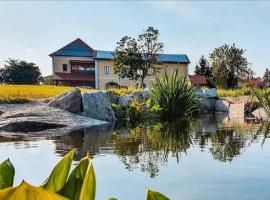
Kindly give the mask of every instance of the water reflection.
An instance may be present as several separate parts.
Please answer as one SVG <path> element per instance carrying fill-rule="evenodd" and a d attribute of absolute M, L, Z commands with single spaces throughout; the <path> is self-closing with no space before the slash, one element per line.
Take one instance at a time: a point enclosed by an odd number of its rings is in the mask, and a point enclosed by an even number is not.
<path fill-rule="evenodd" d="M 157 176 L 161 166 L 166 165 L 170 157 L 174 158 L 177 163 L 181 163 L 181 155 L 187 155 L 188 148 L 199 148 L 212 154 L 213 159 L 223 162 L 232 162 L 235 157 L 239 156 L 253 143 L 260 143 L 263 145 L 265 141 L 269 136 L 270 123 L 265 123 L 261 125 L 250 123 L 234 123 L 220 124 L 217 120 L 216 116 L 207 115 L 194 121 L 184 120 L 180 120 L 170 123 L 140 124 L 135 127 L 119 128 L 113 128 L 109 126 L 96 127 L 71 133 L 65 136 L 61 136 L 57 138 L 53 138 L 55 141 L 57 153 L 64 154 L 68 151 L 77 147 L 79 152 L 76 158 L 78 160 L 81 158 L 89 151 L 91 156 L 109 154 L 116 154 L 128 170 L 132 170 L 138 168 L 149 173 L 151 178 Z"/>

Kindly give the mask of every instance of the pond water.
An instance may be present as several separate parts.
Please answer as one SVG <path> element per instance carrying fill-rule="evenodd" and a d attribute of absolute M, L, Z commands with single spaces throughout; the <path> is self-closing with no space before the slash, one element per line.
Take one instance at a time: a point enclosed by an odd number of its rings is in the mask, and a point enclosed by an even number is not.
<path fill-rule="evenodd" d="M 32 137 L 26 140 L 16 139 L 9 141 L 1 139 L 0 146 L 0 162 L 9 157 L 16 169 L 15 184 L 19 184 L 24 179 L 28 182 L 38 185 L 45 180 L 56 163 L 65 153 L 74 148 L 78 148 L 78 154 L 75 159 L 75 163 L 83 157 L 89 151 L 93 159 L 97 182 L 96 200 L 104 200 L 110 197 L 115 197 L 121 200 L 136 200 L 145 199 L 146 189 L 150 188 L 160 191 L 172 199 L 199 200 L 246 199 L 270 199 L 270 160 L 269 123 L 256 124 L 242 120 L 219 123 L 216 115 L 208 115 L 204 114 L 194 121 L 181 120 L 171 123 L 146 123 L 131 127 L 113 127 L 109 126 L 95 127 L 66 134 L 65 136 L 54 136 Z"/>

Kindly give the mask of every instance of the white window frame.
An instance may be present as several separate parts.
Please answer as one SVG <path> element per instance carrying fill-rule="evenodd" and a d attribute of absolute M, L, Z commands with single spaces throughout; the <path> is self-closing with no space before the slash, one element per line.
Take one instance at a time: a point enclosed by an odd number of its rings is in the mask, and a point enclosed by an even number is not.
<path fill-rule="evenodd" d="M 104 67 L 104 73 L 105 75 L 109 75 L 110 73 L 110 66 L 106 65 Z"/>

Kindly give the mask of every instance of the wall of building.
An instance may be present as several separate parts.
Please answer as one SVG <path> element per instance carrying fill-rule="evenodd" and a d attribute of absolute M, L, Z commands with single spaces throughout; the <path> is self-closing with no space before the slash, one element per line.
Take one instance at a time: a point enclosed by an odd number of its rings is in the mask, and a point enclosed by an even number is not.
<path fill-rule="evenodd" d="M 93 59 L 88 57 L 71 57 L 59 56 L 55 56 L 51 59 L 53 59 L 53 64 L 54 68 L 53 70 L 54 74 L 56 72 L 67 73 L 71 73 L 71 67 L 70 60 L 78 60 L 89 61 L 93 61 Z M 63 71 L 63 64 L 67 64 L 67 72 Z"/>
<path fill-rule="evenodd" d="M 99 60 L 95 63 L 97 63 L 98 72 L 97 77 L 99 78 L 98 83 L 100 89 L 104 89 L 107 82 L 115 82 L 119 84 L 119 85 L 123 85 L 129 87 L 135 87 L 136 82 L 126 79 L 119 79 L 118 75 L 116 74 L 114 74 L 113 65 L 113 61 L 111 60 Z M 166 70 L 169 75 L 171 75 L 172 74 L 174 70 L 178 69 L 180 75 L 187 76 L 188 74 L 188 64 L 167 63 L 166 63 L 164 63 L 161 67 Z M 147 78 L 146 78 L 145 82 L 148 87 L 153 83 L 154 79 L 154 77 L 149 77 Z M 104 66 L 109 66 L 109 74 L 105 74 Z"/>

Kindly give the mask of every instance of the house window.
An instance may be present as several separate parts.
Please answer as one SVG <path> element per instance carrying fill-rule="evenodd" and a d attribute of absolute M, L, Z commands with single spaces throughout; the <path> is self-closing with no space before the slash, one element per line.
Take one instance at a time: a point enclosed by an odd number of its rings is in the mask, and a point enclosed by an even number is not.
<path fill-rule="evenodd" d="M 109 74 L 109 66 L 104 66 L 104 72 L 105 74 Z"/>
<path fill-rule="evenodd" d="M 63 71 L 66 72 L 67 72 L 67 64 L 63 64 Z"/>

